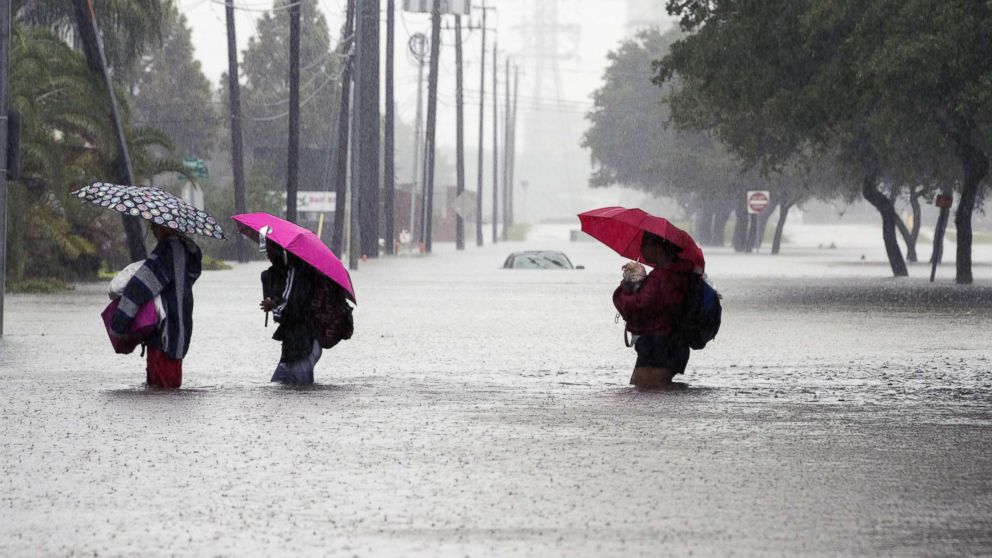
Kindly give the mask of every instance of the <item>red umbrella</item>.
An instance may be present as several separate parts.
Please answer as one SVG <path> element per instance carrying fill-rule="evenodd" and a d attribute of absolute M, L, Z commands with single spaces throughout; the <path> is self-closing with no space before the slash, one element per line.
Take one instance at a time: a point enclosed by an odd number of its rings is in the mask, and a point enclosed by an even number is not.
<path fill-rule="evenodd" d="M 705 269 L 705 261 L 701 250 L 689 234 L 675 226 L 664 218 L 653 216 L 639 209 L 631 209 L 620 207 L 606 207 L 578 214 L 582 230 L 625 257 L 634 260 L 641 260 L 640 248 L 644 232 L 650 232 L 672 243 L 682 249 L 679 258 L 691 262 L 696 273 L 702 274 Z"/>

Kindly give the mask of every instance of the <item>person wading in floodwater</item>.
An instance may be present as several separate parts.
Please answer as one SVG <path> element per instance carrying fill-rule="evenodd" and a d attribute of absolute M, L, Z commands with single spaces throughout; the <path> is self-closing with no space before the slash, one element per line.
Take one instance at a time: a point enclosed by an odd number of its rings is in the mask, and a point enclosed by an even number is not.
<path fill-rule="evenodd" d="M 683 312 L 689 287 L 688 273 L 693 270 L 693 264 L 678 257 L 682 249 L 652 233 L 644 232 L 641 244 L 641 257 L 645 263 L 655 268 L 642 280 L 624 280 L 614 293 L 613 301 L 616 308 L 627 323 L 627 329 L 634 337 L 634 347 L 637 353 L 637 360 L 629 383 L 635 386 L 647 388 L 670 388 L 674 375 L 683 373 L 688 362 L 690 350 L 689 344 L 677 330 L 677 322 Z M 625 269 L 625 276 L 636 276 Z"/>
<path fill-rule="evenodd" d="M 164 226 L 153 224 L 149 226 L 158 243 L 149 257 L 135 273 L 124 289 L 118 308 L 111 321 L 111 329 L 117 336 L 123 336 L 140 307 L 160 294 L 165 312 L 165 319 L 158 331 L 147 340 L 147 385 L 168 388 L 180 388 L 182 383 L 182 363 L 190 345 L 193 323 L 193 285 L 200 275 L 202 268 L 202 254 L 199 247 L 186 235 Z"/>

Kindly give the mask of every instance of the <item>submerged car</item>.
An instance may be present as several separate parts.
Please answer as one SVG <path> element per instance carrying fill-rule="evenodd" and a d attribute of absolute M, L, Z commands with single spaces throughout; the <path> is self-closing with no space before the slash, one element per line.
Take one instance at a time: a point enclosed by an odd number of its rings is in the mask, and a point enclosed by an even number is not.
<path fill-rule="evenodd" d="M 574 266 L 567 256 L 563 253 L 558 251 L 546 251 L 536 250 L 534 251 L 528 251 L 514 252 L 508 256 L 503 265 L 503 269 L 584 269 L 584 266 Z"/>

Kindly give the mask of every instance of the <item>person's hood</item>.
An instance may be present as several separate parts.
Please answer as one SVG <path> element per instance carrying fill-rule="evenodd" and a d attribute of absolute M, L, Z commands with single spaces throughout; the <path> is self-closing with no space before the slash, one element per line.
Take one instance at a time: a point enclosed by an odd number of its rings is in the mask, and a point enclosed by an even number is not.
<path fill-rule="evenodd" d="M 693 272 L 695 268 L 693 263 L 687 260 L 676 258 L 675 260 L 661 266 L 654 267 L 653 268 L 675 273 L 686 273 Z M 644 264 L 649 266 L 651 264 Z"/>

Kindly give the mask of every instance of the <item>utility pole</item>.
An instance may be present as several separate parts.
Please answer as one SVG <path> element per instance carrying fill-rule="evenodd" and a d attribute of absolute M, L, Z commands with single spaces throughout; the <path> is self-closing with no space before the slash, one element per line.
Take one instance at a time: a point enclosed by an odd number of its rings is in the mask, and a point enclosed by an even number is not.
<path fill-rule="evenodd" d="M 352 112 L 353 139 L 351 143 L 352 168 L 350 186 L 350 197 L 349 269 L 357 270 L 360 257 L 365 254 L 365 238 L 370 232 L 365 222 L 369 192 L 369 182 L 377 181 L 377 167 L 370 165 L 370 158 L 374 164 L 378 158 L 378 142 L 369 139 L 370 132 L 378 135 L 377 117 L 378 107 L 378 49 L 373 50 L 369 47 L 374 43 L 371 34 L 378 19 L 378 0 L 357 0 L 355 24 L 355 83 L 353 93 L 354 106 Z M 375 117 L 376 123 L 369 122 L 370 116 Z M 369 158 L 369 151 L 374 149 L 374 156 Z M 370 107 L 370 98 L 374 100 L 374 107 Z"/>
<path fill-rule="evenodd" d="M 334 162 L 335 206 L 334 229 L 331 249 L 339 258 L 343 255 L 345 228 L 345 215 L 347 210 L 349 137 L 351 120 L 350 109 L 352 77 L 355 56 L 354 23 L 357 0 L 348 0 L 345 24 L 342 29 L 338 52 L 343 55 L 343 66 L 341 74 L 337 135 L 333 156 Z"/>
<path fill-rule="evenodd" d="M 242 214 L 246 212 L 246 203 L 244 177 L 243 144 L 239 73 L 237 55 L 234 0 L 226 0 L 225 5 L 227 33 L 228 61 L 228 79 L 230 114 L 230 125 L 232 152 L 232 168 L 233 172 L 235 209 L 237 213 Z M 243 263 L 248 261 L 248 252 L 244 241 L 239 234 L 235 241 L 238 261 Z"/>
<path fill-rule="evenodd" d="M 424 228 L 426 220 L 424 214 L 426 203 L 425 190 L 423 190 L 424 182 L 420 174 L 421 172 L 420 163 L 422 156 L 421 152 L 423 119 L 423 76 L 426 57 L 427 38 L 421 33 L 414 33 L 408 41 L 408 48 L 418 64 L 418 80 L 416 102 L 415 132 L 412 189 L 411 193 L 410 228 L 412 242 L 421 242 L 425 240 Z M 420 227 L 416 227 L 415 215 L 418 184 L 420 189 L 421 209 L 421 222 Z"/>
<path fill-rule="evenodd" d="M 463 83 L 463 60 L 461 15 L 455 15 L 455 37 L 456 75 L 456 190 L 458 196 L 462 196 L 465 190 L 464 132 Z M 462 215 L 456 214 L 456 250 L 465 250 L 465 224 Z"/>
<path fill-rule="evenodd" d="M 426 198 L 425 252 L 430 253 L 432 249 L 432 232 L 435 162 L 435 141 L 437 102 L 440 43 L 440 22 L 441 18 L 440 9 L 440 0 L 433 0 L 433 4 L 431 20 L 432 26 L 432 35 L 430 47 L 430 68 L 428 82 L 428 94 L 427 125 L 425 143 L 425 181 Z"/>
<path fill-rule="evenodd" d="M 509 150 L 511 109 L 510 102 L 510 62 L 508 58 L 505 63 L 505 71 L 504 82 L 505 88 L 504 111 L 503 148 L 503 186 L 502 199 L 503 221 L 503 228 L 501 236 L 503 241 L 509 240 L 509 192 L 510 188 L 509 181 L 509 167 L 511 155 Z"/>
<path fill-rule="evenodd" d="M 476 238 L 477 246 L 482 247 L 484 243 L 483 234 L 483 203 L 484 143 L 485 82 L 486 42 L 486 10 L 485 3 L 483 0 L 482 11 L 481 40 L 480 71 L 480 87 L 478 149 L 477 170 L 476 223 Z"/>
<path fill-rule="evenodd" d="M 380 86 L 379 59 L 380 55 L 379 26 L 380 0 L 361 0 L 360 16 L 357 23 L 359 29 L 358 40 L 358 82 L 361 86 L 354 99 L 359 116 L 359 125 L 356 131 L 355 145 L 359 152 L 359 165 L 352 170 L 359 184 L 360 195 L 361 255 L 374 258 L 378 256 L 379 223 L 380 155 Z"/>
<path fill-rule="evenodd" d="M 508 167 L 509 200 L 507 217 L 510 225 L 515 223 L 514 201 L 515 187 L 515 160 L 516 152 L 515 148 L 517 115 L 517 106 L 519 87 L 519 66 L 514 66 L 514 79 L 512 109 L 510 121 L 510 146 L 506 155 L 509 157 L 510 163 Z"/>
<path fill-rule="evenodd" d="M 498 192 L 498 96 L 498 44 L 494 40 L 493 51 L 493 67 L 492 72 L 493 94 L 493 101 L 492 105 L 493 111 L 493 172 L 492 197 L 493 201 L 492 210 L 492 241 L 495 245 L 498 241 L 498 205 L 499 201 Z"/>
<path fill-rule="evenodd" d="M 394 211 L 395 189 L 395 182 L 394 113 L 395 106 L 394 93 L 394 44 L 395 22 L 395 0 L 386 0 L 386 43 L 385 94 L 384 167 L 384 215 L 384 225 L 385 251 L 386 255 L 392 255 L 396 236 L 394 230 L 395 222 Z"/>
<path fill-rule="evenodd" d="M 115 129 L 118 152 L 113 165 L 115 180 L 120 184 L 136 185 L 116 95 L 108 68 L 101 38 L 98 29 L 92 0 L 74 0 L 77 19 L 77 27 L 87 63 L 91 71 L 99 75 L 107 89 L 111 111 L 111 121 Z M 127 240 L 130 258 L 134 260 L 143 260 L 148 256 L 144 243 L 144 230 L 138 217 L 122 215 L 122 220 Z"/>
<path fill-rule="evenodd" d="M 289 117 L 288 130 L 289 142 L 288 146 L 286 200 L 286 217 L 289 222 L 297 223 L 297 203 L 299 156 L 299 129 L 300 107 L 299 84 L 300 28 L 300 4 L 303 0 L 295 0 L 290 3 L 289 8 L 290 23 L 289 60 L 290 64 L 289 73 Z"/>
<path fill-rule="evenodd" d="M 358 175 L 360 166 L 361 137 L 359 133 L 360 125 L 360 119 L 358 107 L 360 103 L 361 83 L 360 75 L 362 71 L 361 59 L 358 55 L 358 50 L 360 46 L 359 32 L 360 26 L 359 22 L 360 4 L 363 0 L 356 0 L 356 25 L 355 34 L 356 54 L 354 70 L 356 75 L 352 90 L 351 133 L 349 154 L 351 163 L 351 171 L 349 181 L 349 192 L 350 196 L 348 210 L 349 219 L 348 240 L 348 253 L 349 269 L 354 271 L 358 269 L 361 248 L 360 243 L 359 200 L 361 194 Z"/>
<path fill-rule="evenodd" d="M 7 150 L 8 120 L 7 102 L 9 73 L 8 69 L 9 59 L 11 4 L 10 0 L 0 0 L 0 337 L 3 337 L 4 327 L 5 282 L 6 270 L 6 230 L 7 166 L 8 156 Z"/>

